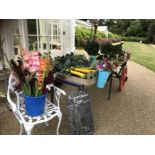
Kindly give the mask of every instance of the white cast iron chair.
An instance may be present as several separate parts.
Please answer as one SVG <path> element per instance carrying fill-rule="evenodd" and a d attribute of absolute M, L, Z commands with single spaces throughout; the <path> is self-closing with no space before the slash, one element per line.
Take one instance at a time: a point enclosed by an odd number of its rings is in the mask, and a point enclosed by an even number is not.
<path fill-rule="evenodd" d="M 15 90 L 15 86 L 17 82 L 16 78 L 15 78 L 12 73 L 9 78 L 7 96 L 7 101 L 8 99 L 9 106 L 13 112 L 18 121 L 19 121 L 21 130 L 20 132 L 20 136 L 21 135 L 23 131 L 23 127 L 28 135 L 31 135 L 32 130 L 34 126 L 41 123 L 45 123 L 48 127 L 48 121 L 49 121 L 55 117 L 57 116 L 59 120 L 58 122 L 57 129 L 57 136 L 58 134 L 58 133 L 62 117 L 62 113 L 59 106 L 60 98 L 61 94 L 66 95 L 66 92 L 65 92 L 59 88 L 58 88 L 52 84 L 48 85 L 47 84 L 47 89 L 50 90 L 52 86 L 53 87 L 55 100 L 56 104 L 51 103 L 48 99 L 46 99 L 45 110 L 43 114 L 39 116 L 35 117 L 33 117 L 26 115 L 25 111 L 25 107 L 24 100 L 22 92 L 18 92 Z M 14 93 L 16 97 L 16 101 L 13 101 L 11 98 L 11 93 Z"/>

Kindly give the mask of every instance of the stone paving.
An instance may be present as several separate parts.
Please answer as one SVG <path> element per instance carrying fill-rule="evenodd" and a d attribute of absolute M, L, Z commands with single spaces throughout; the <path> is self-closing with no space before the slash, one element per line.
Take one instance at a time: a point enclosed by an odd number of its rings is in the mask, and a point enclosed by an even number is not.
<path fill-rule="evenodd" d="M 104 89 L 99 89 L 94 85 L 88 88 L 88 91 L 91 97 L 92 101 L 92 110 L 94 122 L 95 130 L 94 134 L 99 135 L 151 135 L 155 134 L 155 73 L 152 71 L 136 63 L 129 61 L 128 64 L 128 76 L 129 78 L 127 83 L 123 92 L 118 92 L 118 80 L 114 78 L 112 89 L 111 101 L 107 100 L 108 94 L 109 82 Z M 20 131 L 19 125 L 12 112 L 8 110 L 6 105 L 5 100 L 0 100 L 0 135 L 15 135 L 19 134 L 19 129 Z M 57 119 L 55 119 L 49 123 L 50 127 L 47 127 L 43 124 L 36 126 L 33 131 L 33 134 L 38 135 L 52 135 L 56 134 L 56 127 Z M 61 98 L 61 107 L 63 115 L 62 123 L 60 129 L 60 134 L 64 135 L 69 134 L 68 113 L 67 108 L 66 97 Z M 69 92 L 76 89 L 76 88 L 67 85 L 63 85 L 63 89 Z M 3 89 L 3 83 L 1 83 L 0 91 Z"/>

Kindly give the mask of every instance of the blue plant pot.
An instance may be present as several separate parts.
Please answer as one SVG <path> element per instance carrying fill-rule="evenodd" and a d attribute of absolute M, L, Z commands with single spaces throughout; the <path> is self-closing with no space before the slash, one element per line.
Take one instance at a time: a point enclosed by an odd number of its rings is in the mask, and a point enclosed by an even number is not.
<path fill-rule="evenodd" d="M 97 82 L 97 87 L 100 88 L 104 88 L 104 87 L 111 72 L 107 71 L 98 71 Z"/>
<path fill-rule="evenodd" d="M 47 95 L 45 95 L 37 97 L 25 96 L 25 102 L 26 114 L 30 116 L 38 116 L 44 113 L 45 105 L 45 100 Z"/>

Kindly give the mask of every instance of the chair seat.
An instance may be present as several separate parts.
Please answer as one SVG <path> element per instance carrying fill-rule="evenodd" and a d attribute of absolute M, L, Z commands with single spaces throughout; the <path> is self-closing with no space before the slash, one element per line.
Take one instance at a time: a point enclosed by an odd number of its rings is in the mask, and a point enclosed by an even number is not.
<path fill-rule="evenodd" d="M 19 116 L 23 120 L 22 123 L 24 124 L 35 125 L 41 123 L 46 122 L 50 120 L 56 116 L 60 113 L 60 109 L 55 105 L 48 100 L 46 98 L 45 108 L 44 113 L 42 115 L 36 116 L 35 117 L 29 116 L 26 114 L 25 105 L 26 104 L 22 104 L 18 110 L 18 112 L 17 112 Z"/>

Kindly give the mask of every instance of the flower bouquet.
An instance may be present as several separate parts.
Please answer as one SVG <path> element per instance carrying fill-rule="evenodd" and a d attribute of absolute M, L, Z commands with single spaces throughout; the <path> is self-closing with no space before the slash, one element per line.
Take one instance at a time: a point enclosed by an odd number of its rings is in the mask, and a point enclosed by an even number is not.
<path fill-rule="evenodd" d="M 32 116 L 36 116 L 41 114 L 44 110 L 44 104 L 47 92 L 46 85 L 51 84 L 53 81 L 53 65 L 52 60 L 49 54 L 50 53 L 42 53 L 36 50 L 31 51 L 25 50 L 24 49 L 21 53 L 21 57 L 17 57 L 15 60 L 11 60 L 11 66 L 13 73 L 15 76 L 18 82 L 16 89 L 22 91 L 25 97 L 25 102 L 27 114 Z M 39 102 L 41 101 L 42 103 L 41 108 L 43 109 L 39 110 L 37 111 L 39 112 L 34 112 L 39 106 Z M 28 107 L 29 104 L 31 104 L 31 107 Z"/>

